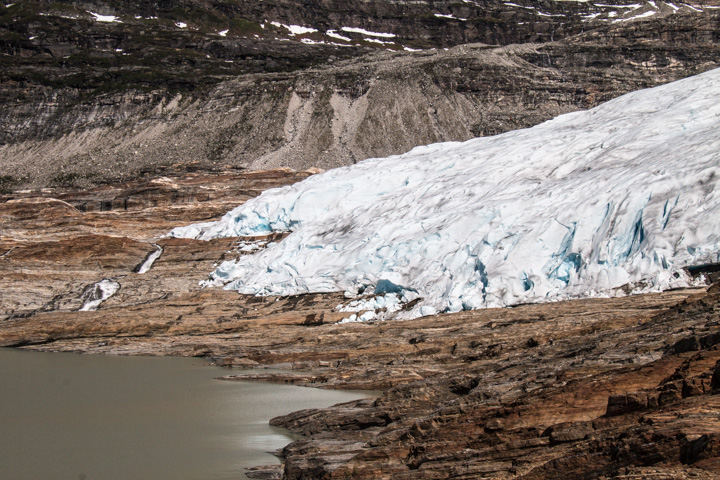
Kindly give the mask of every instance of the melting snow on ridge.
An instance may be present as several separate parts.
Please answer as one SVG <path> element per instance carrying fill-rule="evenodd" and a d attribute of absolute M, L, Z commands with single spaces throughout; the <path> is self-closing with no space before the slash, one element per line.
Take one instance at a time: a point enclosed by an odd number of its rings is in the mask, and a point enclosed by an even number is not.
<path fill-rule="evenodd" d="M 350 42 L 351 38 L 338 34 L 336 31 L 331 29 L 326 31 L 326 35 L 330 37 L 348 42 Z"/>
<path fill-rule="evenodd" d="M 91 12 L 87 12 L 94 17 L 96 21 L 101 22 L 112 23 L 110 22 L 122 23 L 117 16 L 111 15 L 103 15 Z"/>
<path fill-rule="evenodd" d="M 362 34 L 368 36 L 391 38 L 396 37 L 396 35 L 391 33 L 375 32 L 364 30 L 366 29 L 351 27 L 342 27 L 341 30 L 345 32 L 352 33 L 357 33 Z"/>
<path fill-rule="evenodd" d="M 333 291 L 400 295 L 404 301 L 421 298 L 413 310 L 395 313 L 400 319 L 429 313 L 590 296 L 616 295 L 626 285 L 638 292 L 688 285 L 692 281 L 681 269 L 687 265 L 720 261 L 720 68 L 692 78 L 623 96 L 589 111 L 566 114 L 538 126 L 491 137 L 419 147 L 403 155 L 367 161 L 315 175 L 298 184 L 268 191 L 225 215 L 220 221 L 177 228 L 170 235 L 206 239 L 228 236 L 259 235 L 275 231 L 293 231 L 288 237 L 260 252 L 221 264 L 206 282 L 249 294 L 278 295 Z"/>
<path fill-rule="evenodd" d="M 467 21 L 467 18 L 462 18 L 454 17 L 453 15 L 449 14 L 445 14 L 435 13 L 434 16 L 438 18 L 452 19 L 462 21 Z"/>
<path fill-rule="evenodd" d="M 290 31 L 290 35 L 300 35 L 317 32 L 318 30 L 313 28 L 305 27 L 297 25 L 287 25 L 283 24 L 274 21 L 269 23 L 278 28 L 282 27 Z"/>

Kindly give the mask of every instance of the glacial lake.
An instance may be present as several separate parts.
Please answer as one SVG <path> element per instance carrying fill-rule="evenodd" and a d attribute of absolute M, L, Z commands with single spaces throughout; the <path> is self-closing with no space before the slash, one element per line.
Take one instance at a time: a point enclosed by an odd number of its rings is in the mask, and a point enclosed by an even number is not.
<path fill-rule="evenodd" d="M 245 479 L 245 467 L 279 463 L 275 457 L 265 452 L 281 448 L 294 439 L 287 431 L 269 426 L 269 418 L 305 408 L 322 407 L 369 396 L 368 392 L 332 391 L 267 383 L 219 381 L 216 377 L 229 374 L 229 370 L 204 364 L 202 359 L 157 357 L 126 357 L 32 352 L 0 348 L 0 478 L 17 480 L 58 479 L 78 480 L 149 479 L 188 480 Z"/>

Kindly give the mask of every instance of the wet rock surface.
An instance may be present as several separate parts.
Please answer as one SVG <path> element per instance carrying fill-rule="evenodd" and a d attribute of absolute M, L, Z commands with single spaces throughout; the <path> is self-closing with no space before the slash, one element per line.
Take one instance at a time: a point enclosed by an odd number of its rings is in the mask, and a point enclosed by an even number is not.
<path fill-rule="evenodd" d="M 233 206 L 269 187 L 294 182 L 312 173 L 283 170 L 249 173 L 226 170 L 211 176 L 194 173 L 173 174 L 85 191 L 43 190 L 2 197 L 0 241 L 0 345 L 40 350 L 114 354 L 203 356 L 229 368 L 227 380 L 260 380 L 328 388 L 373 389 L 383 391 L 378 398 L 346 403 L 322 410 L 304 410 L 271 421 L 305 436 L 282 450 L 284 478 L 544 478 L 709 479 L 720 475 L 719 451 L 720 425 L 720 291 L 717 286 L 609 299 L 591 299 L 437 315 L 409 321 L 335 324 L 349 314 L 334 311 L 345 300 L 342 294 L 310 294 L 287 298 L 241 296 L 234 292 L 198 287 L 217 262 L 247 253 L 241 245 L 280 241 L 282 237 L 202 241 L 162 238 L 172 227 L 217 217 Z M 120 284 L 119 289 L 99 304 L 96 311 L 81 311 L 84 290 L 106 279 Z M 163 251 L 146 273 L 135 272 L 156 246 Z M 278 478 L 278 469 L 258 469 L 252 474 L 262 478 Z M 281 368 L 285 373 L 267 373 L 262 367 Z"/>

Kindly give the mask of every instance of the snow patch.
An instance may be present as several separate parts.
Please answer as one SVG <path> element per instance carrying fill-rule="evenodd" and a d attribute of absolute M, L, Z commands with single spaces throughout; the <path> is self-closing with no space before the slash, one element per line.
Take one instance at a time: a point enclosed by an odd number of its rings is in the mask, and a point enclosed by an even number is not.
<path fill-rule="evenodd" d="M 624 22 L 642 18 L 646 18 L 654 15 L 658 13 L 657 11 L 653 11 L 651 10 L 631 17 L 614 20 L 613 23 Z"/>
<path fill-rule="evenodd" d="M 348 42 L 352 41 L 352 39 L 348 37 L 339 34 L 334 30 L 327 30 L 326 35 L 330 37 Z"/>
<path fill-rule="evenodd" d="M 122 23 L 119 19 L 119 17 L 112 15 L 102 15 L 95 13 L 91 12 L 87 12 L 94 17 L 96 21 L 101 22 L 105 22 L 109 23 L 113 22 L 118 23 Z"/>
<path fill-rule="evenodd" d="M 223 37 L 226 37 L 229 31 L 229 30 L 225 29 L 227 30 L 219 31 L 218 34 L 219 35 Z"/>
<path fill-rule="evenodd" d="M 682 5 L 687 7 L 694 11 L 698 12 L 702 12 L 703 10 L 700 8 L 699 7 L 684 3 Z"/>
<path fill-rule="evenodd" d="M 180 21 L 176 22 L 175 21 L 175 25 L 179 28 L 183 28 L 181 29 L 187 28 L 187 24 L 183 22 L 178 22 Z"/>
<path fill-rule="evenodd" d="M 274 21 L 269 23 L 275 27 L 288 29 L 291 35 L 301 35 L 311 33 L 318 32 L 318 30 L 313 28 L 296 25 L 287 25 L 283 24 Z"/>
<path fill-rule="evenodd" d="M 350 33 L 358 33 L 363 35 L 376 37 L 393 38 L 397 35 L 390 33 L 373 32 L 361 28 L 349 27 L 342 27 L 341 30 Z"/>
<path fill-rule="evenodd" d="M 438 18 L 452 19 L 455 20 L 463 21 L 467 21 L 467 18 L 462 18 L 456 17 L 450 14 L 443 14 L 435 13 L 434 16 Z"/>
<path fill-rule="evenodd" d="M 383 45 L 387 44 L 391 44 L 391 45 L 395 43 L 394 41 L 384 41 L 379 39 L 373 38 L 365 38 L 364 41 L 374 43 L 383 44 Z"/>

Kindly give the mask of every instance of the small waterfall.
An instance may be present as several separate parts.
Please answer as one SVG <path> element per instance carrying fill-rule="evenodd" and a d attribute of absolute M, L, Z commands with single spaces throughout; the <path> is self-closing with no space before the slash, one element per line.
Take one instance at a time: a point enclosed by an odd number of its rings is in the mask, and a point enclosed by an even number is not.
<path fill-rule="evenodd" d="M 141 274 L 145 273 L 150 270 L 156 260 L 161 256 L 163 252 L 163 248 L 156 244 L 152 245 L 157 249 L 151 253 L 147 256 L 145 260 L 140 266 L 136 268 L 136 273 Z"/>
<path fill-rule="evenodd" d="M 108 279 L 103 279 L 103 280 L 85 288 L 81 298 L 84 300 L 83 306 L 78 311 L 95 311 L 101 303 L 116 293 L 120 288 L 120 284 L 114 280 Z"/>

